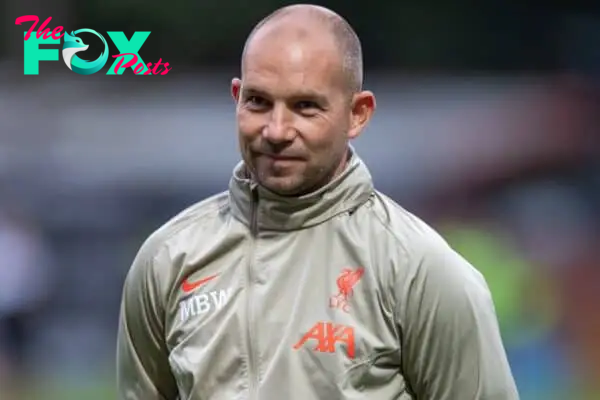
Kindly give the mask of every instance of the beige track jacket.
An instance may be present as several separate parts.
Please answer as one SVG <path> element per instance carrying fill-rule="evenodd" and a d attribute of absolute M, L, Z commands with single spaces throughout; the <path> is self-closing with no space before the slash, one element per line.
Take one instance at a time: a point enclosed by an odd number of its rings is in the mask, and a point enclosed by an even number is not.
<path fill-rule="evenodd" d="M 289 199 L 276 196 L 246 179 L 242 163 L 236 167 L 228 191 L 190 207 L 152 234 L 141 248 L 129 272 L 124 287 L 118 337 L 118 391 L 120 399 L 153 400 L 230 400 L 241 399 L 280 400 L 345 399 L 510 400 L 519 399 L 501 340 L 491 295 L 482 275 L 448 246 L 434 230 L 374 189 L 369 171 L 355 154 L 344 173 L 326 187 L 302 198 Z"/>

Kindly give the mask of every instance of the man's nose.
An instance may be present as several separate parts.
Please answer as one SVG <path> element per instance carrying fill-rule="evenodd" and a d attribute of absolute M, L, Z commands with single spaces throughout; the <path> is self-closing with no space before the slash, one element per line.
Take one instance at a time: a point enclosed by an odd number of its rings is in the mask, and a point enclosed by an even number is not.
<path fill-rule="evenodd" d="M 263 137 L 273 143 L 280 143 L 292 141 L 295 136 L 295 132 L 292 126 L 292 121 L 293 117 L 291 112 L 283 105 L 275 105 L 270 112 L 270 118 L 268 123 L 263 130 Z"/>

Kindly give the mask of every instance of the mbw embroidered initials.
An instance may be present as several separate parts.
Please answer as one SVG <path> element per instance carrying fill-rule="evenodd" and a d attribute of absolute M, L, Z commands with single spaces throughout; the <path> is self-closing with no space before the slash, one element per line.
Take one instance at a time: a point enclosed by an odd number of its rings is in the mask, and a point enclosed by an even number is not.
<path fill-rule="evenodd" d="M 316 323 L 301 339 L 299 342 L 294 345 L 294 349 L 298 349 L 304 346 L 307 341 L 313 340 L 317 343 L 313 350 L 319 352 L 334 353 L 336 350 L 336 344 L 339 342 L 345 344 L 347 356 L 352 359 L 355 357 L 355 350 L 354 329 L 348 326 L 321 321 Z"/>

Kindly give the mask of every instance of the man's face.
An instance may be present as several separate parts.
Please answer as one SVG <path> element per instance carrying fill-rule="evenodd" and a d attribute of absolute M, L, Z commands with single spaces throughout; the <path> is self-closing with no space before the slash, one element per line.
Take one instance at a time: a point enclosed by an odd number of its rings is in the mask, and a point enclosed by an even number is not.
<path fill-rule="evenodd" d="M 245 56 L 242 81 L 235 79 L 232 84 L 232 92 L 237 102 L 237 119 L 241 152 L 246 165 L 260 184 L 281 195 L 296 195 L 305 193 L 327 182 L 340 168 L 347 150 L 347 141 L 355 132 L 352 122 L 352 99 L 345 89 L 339 56 L 332 45 L 325 40 L 320 42 L 309 39 L 297 40 L 272 35 L 254 39 Z"/>

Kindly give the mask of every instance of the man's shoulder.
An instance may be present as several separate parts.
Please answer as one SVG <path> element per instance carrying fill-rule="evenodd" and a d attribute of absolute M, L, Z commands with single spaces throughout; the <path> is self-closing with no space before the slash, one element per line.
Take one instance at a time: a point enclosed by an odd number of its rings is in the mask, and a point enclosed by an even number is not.
<path fill-rule="evenodd" d="M 164 232 L 164 235 L 168 237 L 189 226 L 200 223 L 204 221 L 216 218 L 223 209 L 229 205 L 229 191 L 224 191 L 199 201 L 184 209 L 162 225 L 156 232 Z"/>
<path fill-rule="evenodd" d="M 373 208 L 376 217 L 387 233 L 389 240 L 395 247 L 400 258 L 397 265 L 402 265 L 404 279 L 408 282 L 415 280 L 422 281 L 439 282 L 440 288 L 444 287 L 448 288 L 464 286 L 482 287 L 484 280 L 480 272 L 456 251 L 440 233 L 431 225 L 419 217 L 405 209 L 385 195 L 377 192 L 377 200 Z"/>
<path fill-rule="evenodd" d="M 375 218 L 390 238 L 396 241 L 406 253 L 412 253 L 426 245 L 440 245 L 446 242 L 434 228 L 420 217 L 402 206 L 382 192 L 376 191 L 375 198 L 372 209 Z"/>
<path fill-rule="evenodd" d="M 201 228 L 214 222 L 223 215 L 223 211 L 226 210 L 229 204 L 229 191 L 224 191 L 199 201 L 187 207 L 165 222 L 151 233 L 146 239 L 142 246 L 142 251 L 150 256 L 154 256 L 163 248 L 172 241 L 177 239 L 179 234 L 191 228 Z"/>
<path fill-rule="evenodd" d="M 134 288 L 129 290 L 136 290 L 142 287 L 146 287 L 146 282 L 152 282 L 161 297 L 167 296 L 169 288 L 173 281 L 172 268 L 172 249 L 186 249 L 198 244 L 197 236 L 193 236 L 198 232 L 207 236 L 214 231 L 214 227 L 223 224 L 223 218 L 227 218 L 228 192 L 221 192 L 191 205 L 174 216 L 152 232 L 142 243 L 128 272 L 128 276 L 126 280 L 126 286 Z M 190 229 L 197 230 L 192 234 L 188 234 Z"/>

